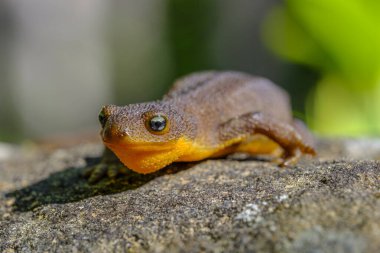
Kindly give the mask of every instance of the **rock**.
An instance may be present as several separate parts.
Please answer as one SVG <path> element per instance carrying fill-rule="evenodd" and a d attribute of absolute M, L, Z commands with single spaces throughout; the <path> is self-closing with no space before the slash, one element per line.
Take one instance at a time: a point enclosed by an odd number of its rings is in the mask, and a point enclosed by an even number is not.
<path fill-rule="evenodd" d="M 102 147 L 97 145 L 85 145 L 70 149 L 60 149 L 49 155 L 42 154 L 0 163 L 0 252 L 189 252 L 380 252 L 380 161 L 370 160 L 379 156 L 380 152 L 370 151 L 370 147 L 378 148 L 378 144 L 363 145 L 363 140 L 323 140 L 318 144 L 321 156 L 317 159 L 305 159 L 293 168 L 279 168 L 265 161 L 220 159 L 188 164 L 175 164 L 157 173 L 144 176 L 132 172 L 113 181 L 105 179 L 96 185 L 88 185 L 81 175 L 86 163 L 96 163 Z M 361 148 L 349 148 L 350 144 Z M 353 160 L 354 156 L 364 160 Z"/>

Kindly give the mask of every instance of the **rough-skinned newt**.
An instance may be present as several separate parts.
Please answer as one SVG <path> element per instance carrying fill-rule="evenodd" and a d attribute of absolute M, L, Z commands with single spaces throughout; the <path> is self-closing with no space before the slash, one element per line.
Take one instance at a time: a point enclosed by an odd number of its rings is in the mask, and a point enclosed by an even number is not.
<path fill-rule="evenodd" d="M 222 157 L 235 152 L 243 152 L 255 155 L 262 154 L 272 155 L 275 160 L 286 166 L 296 163 L 302 153 L 314 155 L 312 136 L 301 122 L 293 118 L 288 95 L 285 91 L 267 79 L 238 72 L 223 72 L 211 71 L 191 74 L 176 81 L 172 87 L 162 100 L 123 106 L 108 105 L 103 107 L 99 115 L 99 120 L 102 126 L 101 135 L 103 142 L 108 149 L 105 153 L 102 164 L 108 160 L 107 156 L 113 153 L 128 168 L 136 172 L 145 174 L 154 172 L 174 162 L 182 162 L 197 161 L 209 158 Z M 107 167 L 103 164 L 95 167 L 90 173 L 90 182 L 95 182 L 107 173 Z M 109 176 L 115 176 L 117 171 L 108 171 Z"/>

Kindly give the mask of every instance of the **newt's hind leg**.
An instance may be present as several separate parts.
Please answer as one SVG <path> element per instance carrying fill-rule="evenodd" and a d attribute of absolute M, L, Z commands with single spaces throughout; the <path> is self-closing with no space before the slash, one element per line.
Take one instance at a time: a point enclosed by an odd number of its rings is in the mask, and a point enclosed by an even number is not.
<path fill-rule="evenodd" d="M 270 118 L 259 112 L 245 114 L 226 122 L 219 127 L 219 137 L 222 142 L 226 142 L 230 140 L 238 138 L 241 139 L 245 139 L 255 134 L 261 134 L 266 136 L 278 144 L 284 150 L 281 164 L 285 166 L 291 165 L 297 162 L 302 153 L 307 154 L 315 155 L 315 151 L 311 143 L 303 138 L 304 134 L 299 132 L 292 124 L 282 122 L 276 119 Z"/>
<path fill-rule="evenodd" d="M 282 157 L 283 152 L 284 152 L 282 148 L 275 142 L 267 137 L 261 134 L 256 134 L 251 137 L 248 138 L 239 144 L 236 149 L 236 152 L 240 152 L 250 154 L 256 156 L 262 156 L 262 155 L 271 157 L 276 158 Z"/>

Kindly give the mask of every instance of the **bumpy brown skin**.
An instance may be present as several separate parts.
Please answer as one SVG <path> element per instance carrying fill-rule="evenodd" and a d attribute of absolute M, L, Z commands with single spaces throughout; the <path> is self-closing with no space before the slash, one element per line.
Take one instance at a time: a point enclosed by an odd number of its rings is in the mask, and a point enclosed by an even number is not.
<path fill-rule="evenodd" d="M 103 108 L 103 112 L 107 117 L 107 121 L 102 130 L 102 137 L 106 145 L 113 148 L 113 144 L 123 138 L 128 138 L 128 143 L 149 143 L 155 145 L 162 146 L 184 139 L 194 143 L 193 148 L 185 148 L 193 151 L 182 151 L 171 158 L 167 162 L 199 160 L 208 157 L 216 157 L 239 151 L 243 151 L 255 154 L 270 154 L 281 157 L 283 165 L 294 164 L 302 153 L 315 155 L 312 138 L 306 128 L 299 122 L 293 119 L 287 93 L 267 79 L 237 72 L 215 72 L 211 71 L 192 74 L 178 80 L 161 101 L 129 105 L 123 107 L 107 106 Z M 145 122 L 149 115 L 160 114 L 166 115 L 170 124 L 169 132 L 161 135 L 153 134 L 146 129 Z M 90 172 L 90 181 L 95 181 L 105 174 L 105 165 Z M 136 169 L 135 172 L 148 173 L 155 171 L 142 170 Z M 115 176 L 118 172 L 114 170 L 108 176 Z M 122 162 L 124 157 L 118 155 Z M 264 143 L 257 147 L 258 142 Z M 283 152 L 277 152 L 279 147 Z M 128 148 L 124 151 L 128 153 Z"/>

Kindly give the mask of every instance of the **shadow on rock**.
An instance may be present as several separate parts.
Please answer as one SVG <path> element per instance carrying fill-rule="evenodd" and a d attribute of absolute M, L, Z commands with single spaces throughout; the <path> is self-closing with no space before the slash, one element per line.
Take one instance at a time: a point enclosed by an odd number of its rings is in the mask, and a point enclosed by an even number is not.
<path fill-rule="evenodd" d="M 125 174 L 120 175 L 115 179 L 105 178 L 96 184 L 89 184 L 83 176 L 83 172 L 86 168 L 68 168 L 62 171 L 51 174 L 48 178 L 26 187 L 6 194 L 6 197 L 16 198 L 13 206 L 14 210 L 23 212 L 32 210 L 37 207 L 49 204 L 59 204 L 79 201 L 97 195 L 105 195 L 117 193 L 129 190 L 135 189 L 162 175 L 173 174 L 189 168 L 195 164 L 173 164 L 155 173 L 144 175 L 129 171 Z M 89 162 L 88 167 L 99 161 L 98 159 Z"/>

